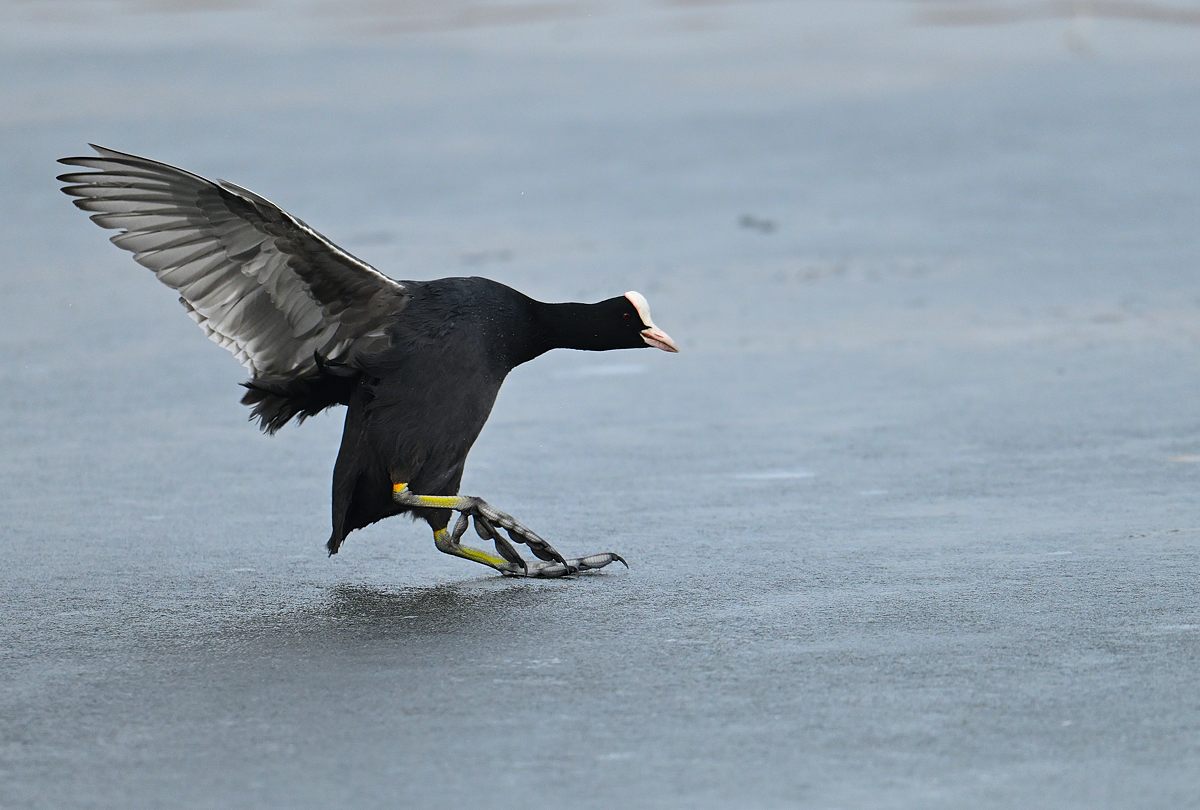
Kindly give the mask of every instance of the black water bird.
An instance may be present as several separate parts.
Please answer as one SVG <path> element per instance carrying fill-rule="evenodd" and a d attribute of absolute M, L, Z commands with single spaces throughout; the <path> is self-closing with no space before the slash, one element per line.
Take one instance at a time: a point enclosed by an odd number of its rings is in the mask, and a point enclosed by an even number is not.
<path fill-rule="evenodd" d="M 61 163 L 90 170 L 60 175 L 64 192 L 100 226 L 121 231 L 111 239 L 175 291 L 188 314 L 212 340 L 230 351 L 251 373 L 242 401 L 267 434 L 338 404 L 349 406 L 333 477 L 331 554 L 336 553 L 349 532 L 406 511 L 430 524 L 438 550 L 485 564 L 505 574 L 551 577 L 599 568 L 623 558 L 610 551 L 567 560 L 532 530 L 478 498 L 457 495 L 468 452 L 488 417 L 503 380 L 511 369 L 554 348 L 593 350 L 653 347 L 675 353 L 674 341 L 652 322 L 647 300 L 636 291 L 593 304 L 540 302 L 495 281 L 478 277 L 396 282 L 337 246 L 304 223 L 255 193 L 227 181 L 212 181 L 167 164 L 93 145 L 96 156 L 62 158 Z M 493 543 L 499 556 L 461 543 L 471 519 L 480 537 Z M 526 544 L 538 561 L 524 561 L 512 544 Z M 447 528 L 455 510 L 460 514 L 452 531 Z"/>

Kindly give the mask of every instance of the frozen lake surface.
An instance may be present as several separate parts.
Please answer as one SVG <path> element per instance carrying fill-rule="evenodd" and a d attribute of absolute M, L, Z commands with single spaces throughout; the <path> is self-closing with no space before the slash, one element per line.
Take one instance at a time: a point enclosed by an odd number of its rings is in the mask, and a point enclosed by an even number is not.
<path fill-rule="evenodd" d="M 156 2 L 2 3 L 0 290 L 0 476 L 4 525 L 0 595 L 0 806 L 823 807 L 1181 807 L 1200 796 L 1200 409 L 1200 150 L 1200 18 L 1171 4 L 1077 4 L 1097 16 L 1062 18 L 1062 4 L 943 3 L 372 3 L 215 5 L 198 12 Z M 632 566 L 569 581 L 510 581 L 436 552 L 424 527 L 393 519 L 351 536 L 337 558 L 323 555 L 340 413 L 264 438 L 244 421 L 237 363 L 203 339 L 172 297 L 57 192 L 55 160 L 90 141 L 158 158 L 262 192 L 395 278 L 485 274 L 545 300 L 596 300 L 639 288 L 684 352 L 551 355 L 514 372 L 470 461 L 463 489 L 516 514 L 567 553 L 617 549 Z"/>

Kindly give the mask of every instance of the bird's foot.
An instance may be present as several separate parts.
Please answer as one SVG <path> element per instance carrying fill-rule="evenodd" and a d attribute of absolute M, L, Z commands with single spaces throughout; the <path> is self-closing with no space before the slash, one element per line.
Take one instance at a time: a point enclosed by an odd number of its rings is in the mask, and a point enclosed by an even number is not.
<path fill-rule="evenodd" d="M 606 552 L 570 559 L 565 558 L 549 543 L 510 515 L 496 509 L 479 497 L 418 495 L 407 488 L 407 484 L 398 483 L 393 486 L 393 499 L 404 506 L 454 510 L 461 513 L 452 531 L 435 529 L 435 544 L 439 550 L 487 565 L 507 575 L 547 578 L 569 576 L 579 572 L 599 569 L 615 561 L 629 566 L 619 554 Z M 472 520 L 476 532 L 480 537 L 493 543 L 499 556 L 463 545 L 461 539 Z M 516 551 L 513 544 L 525 544 L 540 562 L 527 562 Z M 508 539 L 499 533 L 502 528 Z"/>
<path fill-rule="evenodd" d="M 495 509 L 477 497 L 472 507 L 463 510 L 450 537 L 452 542 L 457 543 L 465 532 L 469 519 L 473 518 L 475 531 L 483 540 L 491 540 L 506 563 L 502 566 L 492 566 L 509 576 L 552 578 L 568 576 L 585 571 L 596 570 L 616 561 L 628 567 L 627 563 L 618 553 L 604 552 L 573 559 L 564 558 L 549 543 L 507 514 Z M 503 527 L 511 542 L 524 543 L 540 561 L 530 563 L 521 558 L 511 543 L 499 534 L 497 526 Z"/>
<path fill-rule="evenodd" d="M 482 539 L 490 539 L 498 543 L 504 543 L 496 528 L 503 528 L 512 542 L 526 545 L 539 560 L 566 565 L 567 561 L 551 544 L 507 513 L 501 511 L 479 498 L 471 498 L 469 506 L 461 511 L 460 523 L 469 516 L 473 518 L 476 531 Z"/>
<path fill-rule="evenodd" d="M 519 569 L 501 572 L 509 576 L 528 577 L 555 578 L 569 576 L 581 572 L 599 569 L 613 562 L 619 562 L 628 568 L 626 561 L 618 554 L 611 552 L 604 552 L 580 558 L 568 559 L 565 563 L 549 562 L 526 563 L 525 570 Z"/>

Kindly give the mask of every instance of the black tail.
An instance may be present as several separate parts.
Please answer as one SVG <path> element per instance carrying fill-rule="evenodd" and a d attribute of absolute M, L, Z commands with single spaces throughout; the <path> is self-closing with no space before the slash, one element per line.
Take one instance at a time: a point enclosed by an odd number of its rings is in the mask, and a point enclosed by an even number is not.
<path fill-rule="evenodd" d="M 256 378 L 241 384 L 247 389 L 240 402 L 252 408 L 250 419 L 258 421 L 260 429 L 269 434 L 274 433 L 294 418 L 298 424 L 334 405 L 347 404 L 360 376 L 359 372 L 346 366 L 321 364 L 317 373 L 302 377 L 288 378 Z"/>

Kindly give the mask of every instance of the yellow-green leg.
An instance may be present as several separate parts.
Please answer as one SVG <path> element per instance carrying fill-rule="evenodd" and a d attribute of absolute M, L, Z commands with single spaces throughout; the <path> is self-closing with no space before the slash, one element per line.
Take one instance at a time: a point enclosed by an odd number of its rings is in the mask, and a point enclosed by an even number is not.
<path fill-rule="evenodd" d="M 502 558 L 479 549 L 464 545 L 454 539 L 448 529 L 442 528 L 434 531 L 435 546 L 439 551 L 486 565 L 504 573 L 509 573 L 513 565 Z"/>

